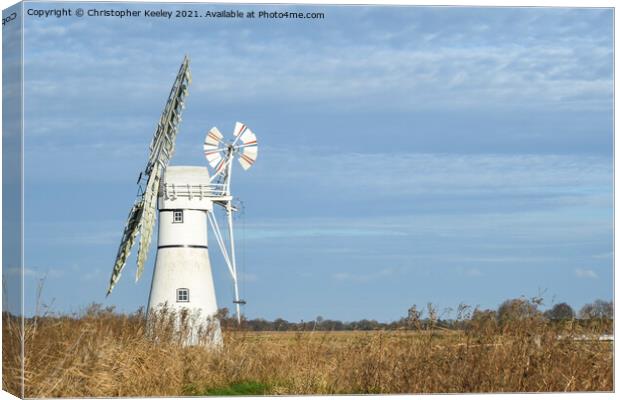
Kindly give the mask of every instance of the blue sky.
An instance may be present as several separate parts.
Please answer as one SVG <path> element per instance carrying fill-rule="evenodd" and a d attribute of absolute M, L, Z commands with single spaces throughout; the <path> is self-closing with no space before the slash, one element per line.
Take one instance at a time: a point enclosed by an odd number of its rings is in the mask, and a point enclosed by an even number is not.
<path fill-rule="evenodd" d="M 56 312 L 74 312 L 95 301 L 130 312 L 147 302 L 154 255 L 152 250 L 143 279 L 134 284 L 135 258 L 131 258 L 116 291 L 106 300 L 105 291 L 126 216 L 136 193 L 136 177 L 144 165 L 152 133 L 183 55 L 190 54 L 193 79 L 172 165 L 206 165 L 201 150 L 205 132 L 214 125 L 229 133 L 237 119 L 249 125 L 260 139 L 260 154 L 255 168 L 234 174 L 233 190 L 245 203 L 245 216 L 237 221 L 242 290 L 248 316 L 296 320 L 322 317 L 349 320 L 371 318 L 385 321 L 402 317 L 410 305 L 432 302 L 442 309 L 465 303 L 493 309 L 506 298 L 544 294 L 547 306 L 565 301 L 577 308 L 597 298 L 611 299 L 613 287 L 612 200 L 613 81 L 612 10 L 606 9 L 375 7 L 206 6 L 193 4 L 194 9 L 296 10 L 325 12 L 324 20 L 160 20 L 100 18 L 25 18 L 25 179 L 26 311 L 34 309 L 36 281 L 46 275 L 43 298 Z M 221 256 L 211 247 L 219 306 L 231 306 L 231 286 Z M 133 9 L 182 7 L 138 4 Z M 27 3 L 26 8 L 48 8 L 44 3 Z M 126 9 L 112 2 L 98 8 Z"/>

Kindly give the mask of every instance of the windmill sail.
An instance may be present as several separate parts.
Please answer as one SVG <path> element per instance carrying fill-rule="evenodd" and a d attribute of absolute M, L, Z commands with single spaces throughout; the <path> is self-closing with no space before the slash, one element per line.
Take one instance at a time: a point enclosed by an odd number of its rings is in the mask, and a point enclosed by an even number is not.
<path fill-rule="evenodd" d="M 137 258 L 137 262 L 136 281 L 140 278 L 143 271 L 149 248 L 152 237 L 152 233 L 155 221 L 157 199 L 160 179 L 161 177 L 161 169 L 157 168 L 150 176 L 147 185 L 147 189 L 144 196 L 144 208 L 141 227 L 140 230 L 140 245 Z"/>
<path fill-rule="evenodd" d="M 236 122 L 234 132 L 234 136 L 239 138 L 243 144 L 256 144 L 256 137 L 252 131 L 244 124 L 240 122 Z"/>
<path fill-rule="evenodd" d="M 143 210 L 143 199 L 137 199 L 131 210 L 124 230 L 122 239 L 118 251 L 107 293 L 109 295 L 119 279 L 122 271 L 125 265 L 138 232 Z"/>
<path fill-rule="evenodd" d="M 165 168 L 173 154 L 178 125 L 181 120 L 181 114 L 184 108 L 184 99 L 188 93 L 188 87 L 191 82 L 191 74 L 189 68 L 189 59 L 185 57 L 170 92 L 169 98 L 163 111 L 156 131 L 151 142 L 149 159 L 145 168 L 145 174 L 150 175 L 152 169 L 158 165 Z"/>
<path fill-rule="evenodd" d="M 218 163 L 222 160 L 222 152 L 226 149 L 222 147 L 218 147 L 223 143 L 223 136 L 218 128 L 214 127 L 207 133 L 203 147 L 205 156 L 211 167 L 215 168 Z"/>
<path fill-rule="evenodd" d="M 238 160 L 243 169 L 247 170 L 255 163 L 258 153 L 258 145 L 256 136 L 244 123 L 236 122 L 233 134 L 234 138 L 232 142 L 228 143 L 223 140 L 223 136 L 218 128 L 214 127 L 207 133 L 203 147 L 205 156 L 210 165 L 215 171 L 214 177 L 224 172 L 225 168 L 229 163 L 229 159 L 232 154 L 238 155 Z"/>
<path fill-rule="evenodd" d="M 164 170 L 167 166 L 174 152 L 176 136 L 181 119 L 181 114 L 184 108 L 184 100 L 188 93 L 188 88 L 191 81 L 191 76 L 189 68 L 189 58 L 185 57 L 178 72 L 151 143 L 149 157 L 144 172 L 140 175 L 147 178 L 146 190 L 136 200 L 130 212 L 119 247 L 113 269 L 107 293 L 109 295 L 120 278 L 123 269 L 139 231 L 140 234 L 140 247 L 138 252 L 137 263 L 136 280 L 140 278 L 145 264 L 152 236 L 155 219 L 156 206 L 160 180 Z"/>
<path fill-rule="evenodd" d="M 246 170 L 252 166 L 256 160 L 258 151 L 258 146 L 247 147 L 243 148 L 242 152 L 239 157 L 239 161 L 243 169 Z"/>
<path fill-rule="evenodd" d="M 254 133 L 244 124 L 238 121 L 235 126 L 234 135 L 242 143 L 239 147 L 241 150 L 238 160 L 244 170 L 249 169 L 253 165 L 256 160 L 258 151 L 257 139 Z"/>

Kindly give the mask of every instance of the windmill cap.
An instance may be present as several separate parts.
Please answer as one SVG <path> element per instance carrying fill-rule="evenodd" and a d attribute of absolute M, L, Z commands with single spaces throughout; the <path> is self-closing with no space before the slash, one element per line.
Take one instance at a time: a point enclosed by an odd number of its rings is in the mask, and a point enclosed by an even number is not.
<path fill-rule="evenodd" d="M 163 180 L 166 184 L 185 185 L 189 184 L 194 185 L 204 184 L 208 186 L 210 177 L 207 167 L 199 166 L 169 166 L 165 169 Z"/>

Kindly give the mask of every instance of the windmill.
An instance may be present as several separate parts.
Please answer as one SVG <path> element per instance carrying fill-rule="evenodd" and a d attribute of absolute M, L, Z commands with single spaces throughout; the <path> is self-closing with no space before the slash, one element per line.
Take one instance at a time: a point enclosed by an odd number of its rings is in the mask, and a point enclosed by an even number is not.
<path fill-rule="evenodd" d="M 163 306 L 177 311 L 188 310 L 196 316 L 192 321 L 190 336 L 186 340 L 187 344 L 197 344 L 198 338 L 196 333 L 213 322 L 212 318 L 217 311 L 217 306 L 209 256 L 207 225 L 210 225 L 233 282 L 237 321 L 241 320 L 240 305 L 245 304 L 239 297 L 238 281 L 233 224 L 233 214 L 236 210 L 231 192 L 232 160 L 237 159 L 244 170 L 250 168 L 257 158 L 257 143 L 255 134 L 242 123 L 236 122 L 232 140 L 226 141 L 218 129 L 214 127 L 207 133 L 204 144 L 204 150 L 208 163 L 214 171 L 211 175 L 205 166 L 167 166 L 174 152 L 175 141 L 190 82 L 189 59 L 185 57 L 176 78 L 150 146 L 150 154 L 145 168 L 137 179 L 140 189 L 129 214 L 116 257 L 107 293 L 109 295 L 118 281 L 139 232 L 140 244 L 137 257 L 136 281 L 142 276 L 155 222 L 155 207 L 159 208 L 158 247 L 148 304 L 149 315 Z M 217 221 L 215 211 L 219 207 L 225 213 L 228 235 L 224 236 Z M 222 341 L 218 323 L 215 328 L 210 327 L 213 341 Z"/>

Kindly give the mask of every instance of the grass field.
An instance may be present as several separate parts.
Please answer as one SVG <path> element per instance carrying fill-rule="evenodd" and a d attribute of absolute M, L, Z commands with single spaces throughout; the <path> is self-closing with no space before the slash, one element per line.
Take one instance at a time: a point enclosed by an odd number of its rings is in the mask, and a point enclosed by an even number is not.
<path fill-rule="evenodd" d="M 255 332 L 224 330 L 224 348 L 215 351 L 204 348 L 181 346 L 179 337 L 169 325 L 161 324 L 156 340 L 146 336 L 143 314 L 119 315 L 103 310 L 92 310 L 79 318 L 51 317 L 27 321 L 24 334 L 26 338 L 25 367 L 25 395 L 29 397 L 134 396 L 280 394 L 413 393 L 593 391 L 613 391 L 612 343 L 593 340 L 572 340 L 571 335 L 596 335 L 601 329 L 595 325 L 586 328 L 571 321 L 561 324 L 551 324 L 538 317 L 509 322 L 501 327 L 494 323 L 470 321 L 463 330 L 451 331 L 428 328 L 410 331 L 300 332 Z M 7 346 L 19 336 L 19 327 L 4 316 L 3 335 L 3 389 L 19 393 L 20 379 L 18 346 Z"/>

